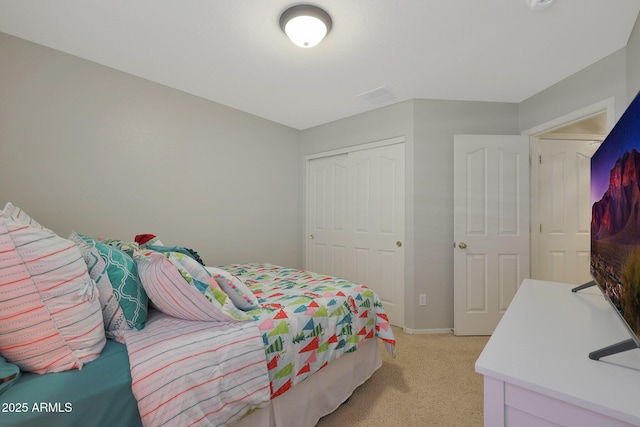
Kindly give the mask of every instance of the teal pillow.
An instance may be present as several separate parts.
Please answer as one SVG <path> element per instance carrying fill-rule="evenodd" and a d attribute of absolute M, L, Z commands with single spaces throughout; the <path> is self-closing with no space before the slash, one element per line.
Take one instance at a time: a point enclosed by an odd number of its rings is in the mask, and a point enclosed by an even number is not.
<path fill-rule="evenodd" d="M 163 253 L 169 252 L 180 253 L 189 257 L 195 260 L 200 264 L 204 266 L 205 265 L 198 253 L 192 249 L 179 246 L 173 246 L 171 247 L 159 245 L 146 245 L 145 248 L 151 250 L 158 252 Z"/>
<path fill-rule="evenodd" d="M 0 394 L 1 394 L 14 384 L 19 379 L 21 374 L 20 370 L 18 366 L 12 363 L 8 362 L 0 355 Z"/>
<path fill-rule="evenodd" d="M 106 271 L 127 323 L 130 328 L 143 329 L 147 318 L 148 302 L 148 297 L 140 281 L 137 267 L 132 257 L 128 254 L 116 247 L 77 233 L 85 242 L 95 247 L 106 264 Z"/>

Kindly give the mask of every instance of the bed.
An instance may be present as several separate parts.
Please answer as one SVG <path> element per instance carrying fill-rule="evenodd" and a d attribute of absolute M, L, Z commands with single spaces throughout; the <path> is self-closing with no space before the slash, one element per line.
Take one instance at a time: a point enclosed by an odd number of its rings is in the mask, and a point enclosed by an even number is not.
<path fill-rule="evenodd" d="M 48 367 L 23 368 L 0 395 L 0 418 L 3 426 L 136 425 L 153 426 L 217 425 L 258 426 L 311 426 L 340 405 L 381 366 L 379 341 L 395 356 L 395 342 L 389 321 L 376 294 L 365 286 L 321 274 L 263 263 L 232 264 L 216 267 L 201 267 L 198 257 L 181 247 L 165 247 L 155 239 L 142 244 L 88 238 L 77 233 L 57 242 L 74 253 L 60 262 L 64 265 L 78 264 L 69 260 L 79 256 L 91 281 L 82 281 L 84 299 L 91 308 L 82 317 L 85 332 L 75 334 L 83 340 L 73 351 L 81 354 L 55 372 Z M 20 238 L 39 242 L 55 235 L 15 207 L 7 206 L 0 222 L 0 334 L 0 353 L 11 363 L 23 364 L 43 356 L 14 352 L 16 339 L 21 338 L 11 320 L 20 314 L 8 301 L 14 301 L 15 269 L 26 266 L 21 282 L 30 283 L 35 290 L 19 291 L 47 302 L 35 269 L 20 248 L 27 247 Z M 136 267 L 138 287 L 125 288 L 125 276 L 132 272 L 125 265 Z M 104 337 L 94 336 L 96 303 L 101 315 Z M 76 302 L 46 313 L 67 313 L 81 304 Z M 126 252 L 136 250 L 128 264 L 113 254 Z M 121 269 L 120 276 L 107 274 L 114 266 Z M 95 286 L 98 296 L 86 291 L 86 286 Z M 51 255 L 68 251 L 49 247 Z M 13 335 L 14 342 L 1 341 Z M 51 258 L 37 254 L 33 259 Z M 122 279 L 121 288 L 114 281 Z M 24 228 L 30 231 L 21 237 Z"/>

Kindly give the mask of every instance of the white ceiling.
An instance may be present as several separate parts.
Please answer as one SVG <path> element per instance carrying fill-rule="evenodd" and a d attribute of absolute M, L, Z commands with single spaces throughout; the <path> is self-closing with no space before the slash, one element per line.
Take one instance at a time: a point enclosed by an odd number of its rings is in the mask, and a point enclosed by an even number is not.
<path fill-rule="evenodd" d="M 547 9 L 533 12 L 523 0 L 314 0 L 310 2 L 321 6 L 333 17 L 333 29 L 321 44 L 311 49 L 300 49 L 291 43 L 278 27 L 279 14 L 296 0 L 0 0 L 0 31 L 28 40 L 298 129 L 304 129 L 397 102 L 413 98 L 507 102 L 518 103 L 625 46 L 640 10 L 640 0 L 557 0 Z M 384 85 L 397 98 L 380 104 L 371 104 L 356 96 Z"/>

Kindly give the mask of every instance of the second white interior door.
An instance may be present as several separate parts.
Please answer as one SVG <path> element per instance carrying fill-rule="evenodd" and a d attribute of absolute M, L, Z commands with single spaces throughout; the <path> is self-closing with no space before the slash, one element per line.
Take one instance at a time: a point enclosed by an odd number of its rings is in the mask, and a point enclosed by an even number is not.
<path fill-rule="evenodd" d="M 580 284 L 591 280 L 590 271 L 590 226 L 591 214 L 590 191 L 590 159 L 600 143 L 589 140 L 540 140 L 539 189 L 539 214 L 540 222 L 534 231 L 539 233 L 538 244 L 538 264 L 533 278 L 551 281 Z"/>

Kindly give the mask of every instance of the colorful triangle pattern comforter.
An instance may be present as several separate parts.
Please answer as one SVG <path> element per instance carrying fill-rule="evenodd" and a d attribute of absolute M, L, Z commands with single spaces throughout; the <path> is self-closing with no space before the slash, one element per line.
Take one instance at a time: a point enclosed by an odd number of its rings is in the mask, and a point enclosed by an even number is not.
<path fill-rule="evenodd" d="M 258 298 L 260 308 L 246 312 L 256 320 L 264 342 L 271 388 L 271 397 L 275 398 L 314 373 L 320 370 L 330 362 L 344 354 L 356 351 L 368 339 L 376 337 L 383 340 L 390 355 L 395 357 L 395 340 L 388 318 L 378 297 L 373 291 L 365 286 L 330 276 L 268 264 L 232 264 L 220 267 L 241 279 Z"/>

